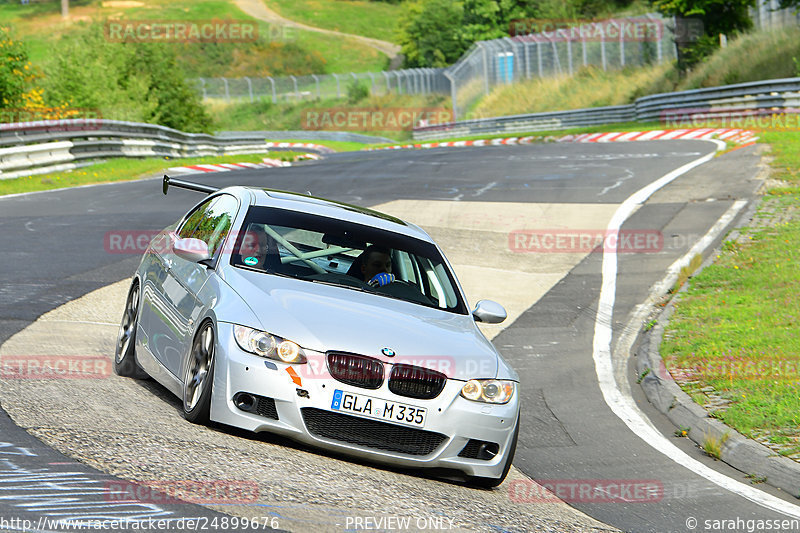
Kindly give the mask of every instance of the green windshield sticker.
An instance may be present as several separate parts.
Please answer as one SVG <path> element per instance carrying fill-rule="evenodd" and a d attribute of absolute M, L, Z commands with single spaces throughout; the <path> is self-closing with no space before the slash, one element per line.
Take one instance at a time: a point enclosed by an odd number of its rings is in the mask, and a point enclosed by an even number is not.
<path fill-rule="evenodd" d="M 249 266 L 253 266 L 257 265 L 258 261 L 258 258 L 251 256 L 243 259 L 244 263 Z"/>

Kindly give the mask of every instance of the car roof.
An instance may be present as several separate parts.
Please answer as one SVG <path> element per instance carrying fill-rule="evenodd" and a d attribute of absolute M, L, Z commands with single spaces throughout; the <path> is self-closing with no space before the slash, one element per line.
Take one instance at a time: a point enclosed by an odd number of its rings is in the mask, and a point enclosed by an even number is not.
<path fill-rule="evenodd" d="M 426 232 L 416 225 L 402 220 L 391 215 L 363 207 L 298 193 L 273 189 L 249 187 L 235 187 L 251 194 L 250 205 L 271 207 L 313 214 L 330 218 L 334 218 L 402 234 L 429 242 L 434 242 Z"/>

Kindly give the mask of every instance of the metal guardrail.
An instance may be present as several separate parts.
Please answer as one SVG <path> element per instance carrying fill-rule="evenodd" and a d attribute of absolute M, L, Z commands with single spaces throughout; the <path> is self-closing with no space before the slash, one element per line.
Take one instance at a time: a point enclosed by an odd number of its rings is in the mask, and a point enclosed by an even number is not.
<path fill-rule="evenodd" d="M 652 95 L 636 99 L 635 104 L 543 113 L 538 113 L 462 121 L 417 128 L 413 132 L 414 139 L 426 141 L 459 136 L 535 131 L 560 130 L 578 127 L 627 122 L 633 122 L 674 121 L 679 122 L 695 115 L 725 117 L 732 118 L 737 113 L 743 121 L 747 115 L 758 114 L 797 113 L 800 109 L 800 78 L 787 78 Z"/>
<path fill-rule="evenodd" d="M 36 122 L 0 124 L 0 179 L 73 169 L 88 164 L 93 160 L 120 157 L 168 157 L 173 158 L 258 153 L 264 153 L 273 148 L 259 132 L 244 132 L 215 135 L 186 133 L 159 125 L 99 119 L 69 119 L 65 120 L 48 120 Z M 321 149 L 303 147 L 308 152 L 324 153 Z"/>
<path fill-rule="evenodd" d="M 0 124 L 0 179 L 75 168 L 87 164 L 92 160 L 119 157 L 169 157 L 174 158 L 267 152 L 274 147 L 267 144 L 264 134 L 278 132 L 233 132 L 217 135 L 187 133 L 158 125 L 99 119 L 69 119 L 23 123 Z M 617 123 L 674 119 L 678 122 L 694 115 L 745 119 L 751 115 L 768 115 L 782 113 L 800 113 L 800 78 L 788 78 L 646 96 L 629 105 L 529 114 L 462 121 L 414 129 L 414 138 L 418 140 L 434 140 L 446 137 L 556 130 Z M 340 132 L 329 132 L 331 138 L 341 138 Z M 313 132 L 320 139 L 324 132 Z M 358 135 L 359 140 L 369 139 Z M 321 151 L 303 147 L 309 151 Z"/>

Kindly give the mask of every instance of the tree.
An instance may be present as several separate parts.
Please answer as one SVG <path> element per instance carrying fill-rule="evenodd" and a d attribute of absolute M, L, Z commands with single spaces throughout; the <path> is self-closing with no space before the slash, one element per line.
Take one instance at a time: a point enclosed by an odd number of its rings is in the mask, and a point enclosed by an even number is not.
<path fill-rule="evenodd" d="M 677 40 L 678 52 L 678 63 L 680 70 L 685 71 L 701 61 L 719 47 L 719 34 L 730 36 L 752 28 L 752 21 L 749 14 L 749 9 L 755 6 L 755 0 L 655 0 L 654 4 L 657 10 L 663 14 L 681 19 L 692 19 L 699 20 L 702 24 L 702 33 L 699 38 L 692 40 Z M 676 32 L 676 36 L 680 37 L 680 32 Z"/>
<path fill-rule="evenodd" d="M 42 81 L 47 101 L 51 104 L 66 102 L 71 106 L 93 111 L 105 118 L 156 123 L 184 131 L 209 131 L 212 127 L 210 118 L 203 107 L 198 94 L 189 85 L 175 55 L 174 48 L 164 44 L 149 43 L 139 44 L 112 42 L 105 38 L 101 25 L 93 25 L 63 36 L 45 66 L 45 76 Z"/>
<path fill-rule="evenodd" d="M 443 67 L 457 60 L 466 47 L 459 23 L 463 15 L 462 3 L 449 0 L 420 0 L 408 4 L 406 11 L 400 22 L 399 29 L 400 39 L 406 67 Z"/>
<path fill-rule="evenodd" d="M 34 77 L 28 59 L 28 54 L 23 42 L 13 37 L 6 28 L 0 27 L 0 109 L 21 107 L 23 94 Z"/>

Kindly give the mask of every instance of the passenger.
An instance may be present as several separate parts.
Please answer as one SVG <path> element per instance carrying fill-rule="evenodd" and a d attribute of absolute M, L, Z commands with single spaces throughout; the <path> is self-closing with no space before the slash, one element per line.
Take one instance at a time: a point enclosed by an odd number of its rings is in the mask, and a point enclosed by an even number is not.
<path fill-rule="evenodd" d="M 241 262 L 246 265 L 255 268 L 264 269 L 266 266 L 266 260 L 268 252 L 268 238 L 265 232 L 255 224 L 251 224 L 245 233 L 240 248 L 239 253 Z"/>

